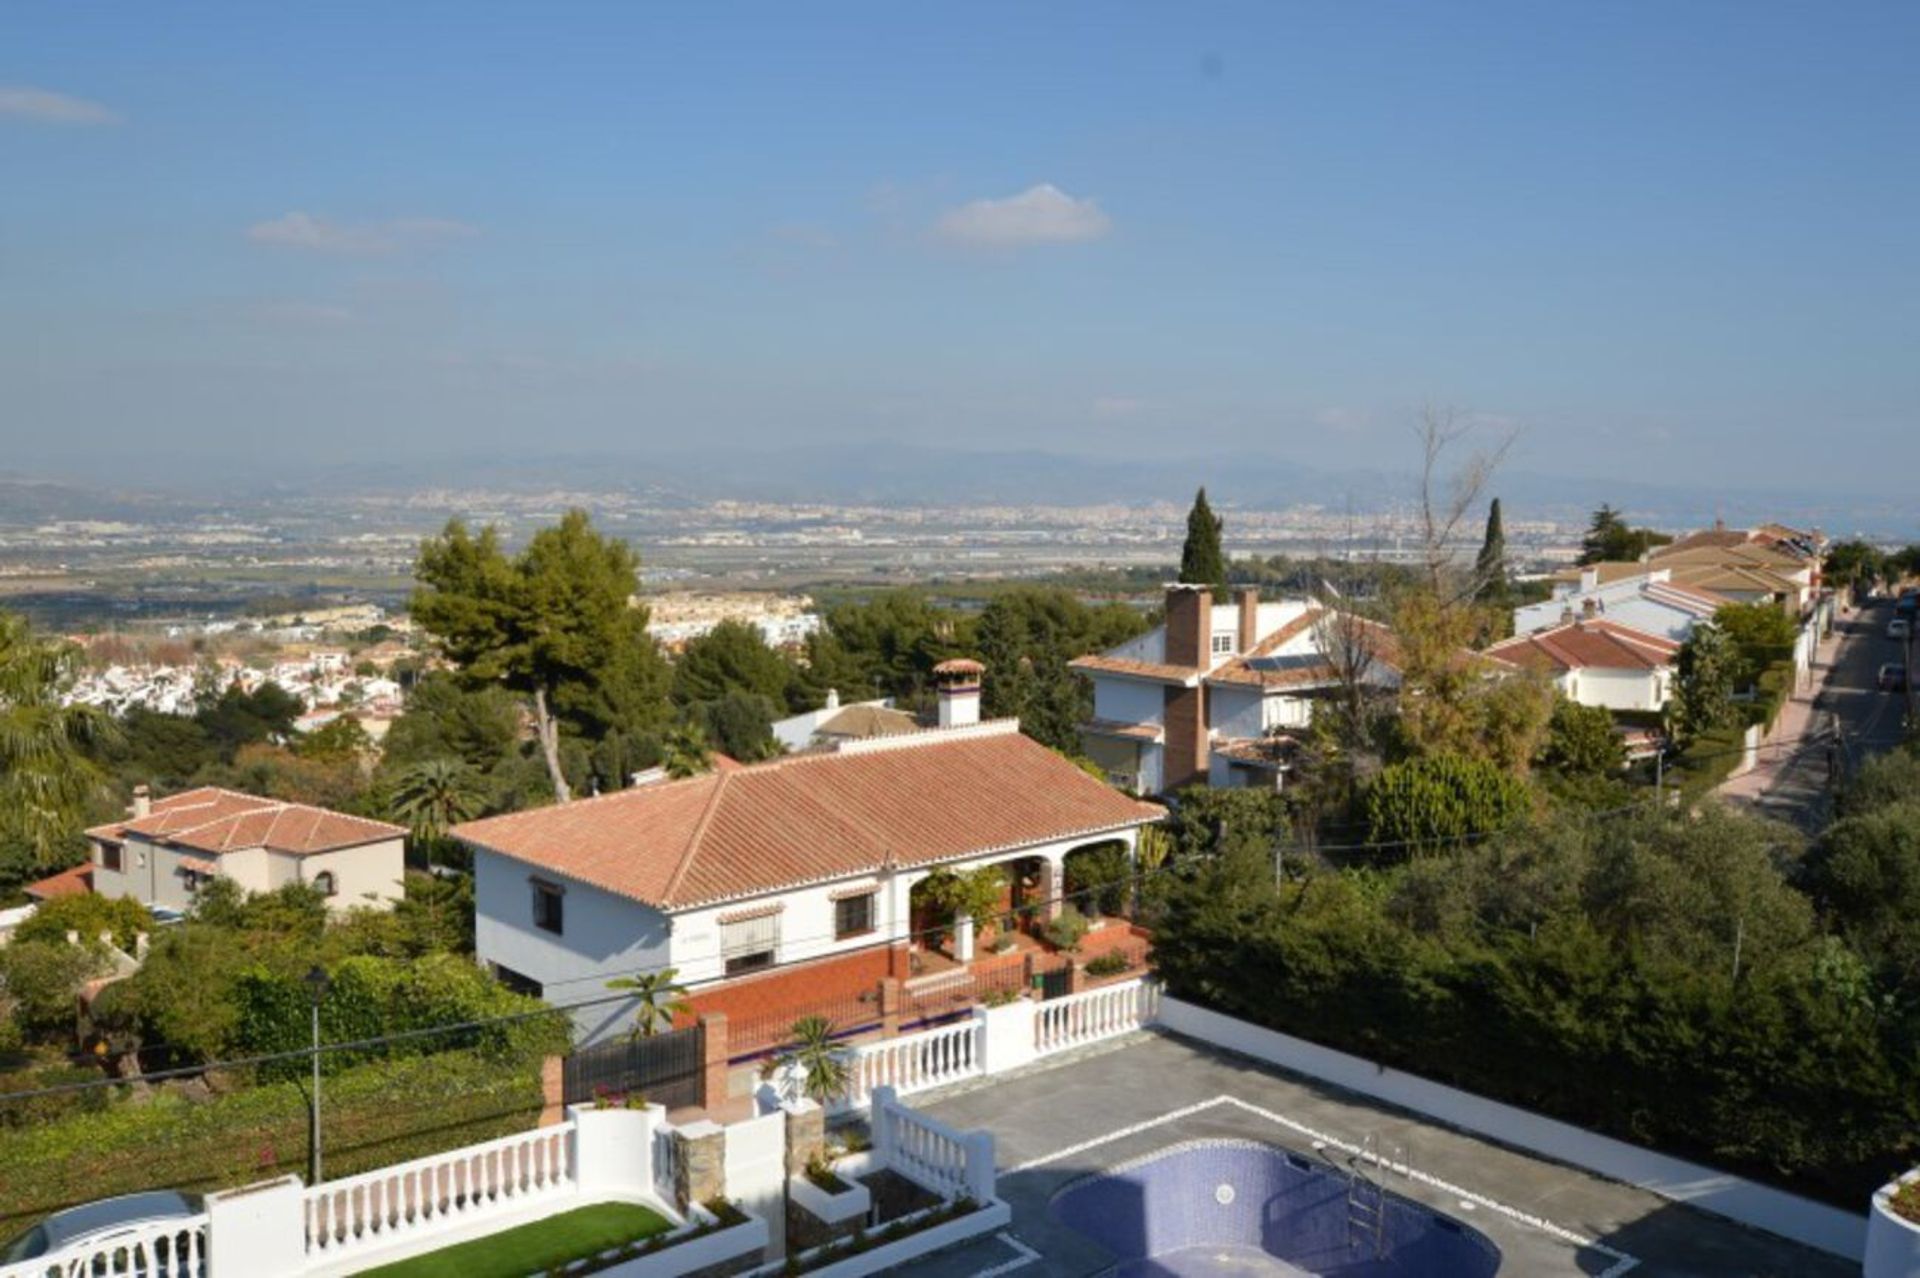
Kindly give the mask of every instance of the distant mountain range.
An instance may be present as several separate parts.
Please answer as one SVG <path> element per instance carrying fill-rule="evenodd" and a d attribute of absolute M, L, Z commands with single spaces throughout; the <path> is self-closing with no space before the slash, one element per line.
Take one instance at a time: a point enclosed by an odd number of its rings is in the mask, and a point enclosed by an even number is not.
<path fill-rule="evenodd" d="M 668 504 L 722 499 L 888 505 L 1068 505 L 1186 503 L 1202 482 L 1220 506 L 1272 510 L 1308 504 L 1363 515 L 1409 507 L 1416 491 L 1414 475 L 1383 469 L 1324 470 L 1301 466 L 1281 456 L 1238 453 L 1194 460 L 1138 456 L 1073 456 L 1039 451 L 979 451 L 880 443 L 695 449 L 638 456 L 601 453 L 456 456 L 317 466 L 263 473 L 260 464 L 235 459 L 174 478 L 163 486 L 114 488 L 0 475 L 0 517 L 7 522 L 64 518 L 152 518 L 158 510 L 205 505 L 231 509 L 279 495 L 369 494 L 448 489 L 620 491 Z M 1604 501 L 1624 510 L 1633 521 L 1671 527 L 1701 527 L 1717 517 L 1736 524 L 1768 520 L 1819 526 L 1838 537 L 1860 532 L 1903 540 L 1920 535 L 1917 504 L 1884 498 L 1854 499 L 1782 489 L 1709 492 L 1677 485 L 1507 471 L 1492 486 L 1512 519 L 1579 520 Z M 128 480 L 164 473 L 133 465 Z"/>

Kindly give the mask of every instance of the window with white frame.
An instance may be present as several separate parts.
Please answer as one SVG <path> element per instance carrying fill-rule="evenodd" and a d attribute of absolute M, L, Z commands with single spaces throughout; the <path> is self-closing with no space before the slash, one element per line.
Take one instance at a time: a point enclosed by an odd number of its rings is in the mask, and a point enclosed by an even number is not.
<path fill-rule="evenodd" d="M 774 911 L 720 923 L 721 951 L 726 974 L 731 975 L 771 966 L 774 962 L 778 948 L 780 915 Z"/>
<path fill-rule="evenodd" d="M 1229 631 L 1213 632 L 1211 639 L 1211 651 L 1213 656 L 1223 656 L 1230 655 L 1234 652 L 1235 634 Z"/>
<path fill-rule="evenodd" d="M 100 865 L 103 870 L 117 873 L 122 871 L 123 863 L 122 846 L 116 842 L 102 841 L 98 845 L 100 852 Z"/>

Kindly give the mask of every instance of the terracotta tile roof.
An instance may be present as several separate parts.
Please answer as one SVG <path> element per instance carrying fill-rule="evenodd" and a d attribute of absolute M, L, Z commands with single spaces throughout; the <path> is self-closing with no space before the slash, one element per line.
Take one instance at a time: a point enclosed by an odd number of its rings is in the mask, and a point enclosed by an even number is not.
<path fill-rule="evenodd" d="M 1181 666 L 1094 654 L 1076 658 L 1069 662 L 1069 668 L 1086 673 L 1106 673 L 1189 686 L 1197 683 L 1201 672 L 1193 668 Z"/>
<path fill-rule="evenodd" d="M 1597 584 L 1604 585 L 1648 574 L 1653 570 L 1647 563 L 1635 561 L 1603 561 L 1593 564 L 1564 568 L 1553 573 L 1549 580 L 1577 585 L 1582 579 L 1583 573 L 1590 570 L 1595 572 Z"/>
<path fill-rule="evenodd" d="M 1289 767 L 1300 746 L 1296 738 L 1283 734 L 1267 738 L 1233 740 L 1217 744 L 1211 749 L 1213 753 L 1237 762 L 1275 770 L 1283 770 Z"/>
<path fill-rule="evenodd" d="M 1670 665 L 1680 646 L 1675 642 L 1603 620 L 1587 619 L 1510 639 L 1487 649 L 1488 654 L 1527 669 L 1548 673 L 1584 668 L 1607 669 L 1650 670 Z"/>
<path fill-rule="evenodd" d="M 1700 587 L 1670 581 L 1649 583 L 1645 589 L 1644 594 L 1654 599 L 1708 615 L 1733 602 L 1726 597 Z"/>
<path fill-rule="evenodd" d="M 88 835 L 119 842 L 131 835 L 153 842 L 218 854 L 255 848 L 293 854 L 324 852 L 404 836 L 404 828 L 313 806 L 253 796 L 216 787 L 202 787 L 154 801 L 147 815 L 89 829 Z"/>
<path fill-rule="evenodd" d="M 39 901 L 86 894 L 92 890 L 93 866 L 83 863 L 22 887 L 24 895 Z"/>
<path fill-rule="evenodd" d="M 1685 564 L 1673 566 L 1669 584 L 1685 585 L 1720 593 L 1731 591 L 1785 594 L 1802 590 L 1800 583 L 1774 572 L 1759 568 L 1733 564 Z"/>
<path fill-rule="evenodd" d="M 888 865 L 927 865 L 1152 822 L 1164 814 L 1156 807 L 1129 799 L 1003 723 L 844 747 L 834 753 L 803 755 L 457 826 L 452 833 L 464 842 L 664 909 L 677 910 L 879 871 Z"/>
<path fill-rule="evenodd" d="M 968 658 L 954 658 L 940 662 L 933 667 L 933 674 L 972 675 L 982 675 L 986 668 L 982 662 Z"/>

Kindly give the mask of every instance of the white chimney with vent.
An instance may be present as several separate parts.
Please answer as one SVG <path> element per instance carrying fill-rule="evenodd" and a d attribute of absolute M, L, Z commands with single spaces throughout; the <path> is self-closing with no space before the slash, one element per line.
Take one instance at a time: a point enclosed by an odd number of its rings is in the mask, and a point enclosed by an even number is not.
<path fill-rule="evenodd" d="M 130 809 L 130 816 L 135 820 L 149 816 L 151 809 L 150 787 L 145 783 L 134 785 L 132 792 L 132 801 Z"/>
<path fill-rule="evenodd" d="M 964 657 L 939 663 L 933 670 L 938 699 L 938 726 L 943 729 L 975 725 L 980 722 L 981 683 L 985 667 L 979 662 Z"/>

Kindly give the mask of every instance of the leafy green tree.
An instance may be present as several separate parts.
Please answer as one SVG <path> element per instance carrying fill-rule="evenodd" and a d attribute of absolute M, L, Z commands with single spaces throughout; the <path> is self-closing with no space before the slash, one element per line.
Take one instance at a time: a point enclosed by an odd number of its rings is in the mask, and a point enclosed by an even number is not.
<path fill-rule="evenodd" d="M 1556 697 L 1552 711 L 1542 763 L 1550 769 L 1568 776 L 1598 777 L 1617 774 L 1626 764 L 1625 746 L 1615 729 L 1611 715 L 1605 708 L 1585 706 L 1564 697 Z"/>
<path fill-rule="evenodd" d="M 1796 628 L 1791 618 L 1777 606 L 1766 603 L 1725 604 L 1714 613 L 1713 624 L 1726 636 L 1734 655 L 1734 682 L 1736 687 L 1752 686 L 1768 665 L 1791 659 L 1796 639 Z"/>
<path fill-rule="evenodd" d="M 442 535 L 423 544 L 414 572 L 420 583 L 410 604 L 413 617 L 434 637 L 471 685 L 500 685 L 530 698 L 537 738 L 555 796 L 564 803 L 572 792 L 562 764 L 560 738 L 563 717 L 590 718 L 605 708 L 607 683 L 623 664 L 642 661 L 636 650 L 649 648 L 644 612 L 629 605 L 638 588 L 638 558 L 624 542 L 606 539 L 592 529 L 585 511 L 573 510 L 555 527 L 541 529 L 519 555 L 509 559 L 491 526 L 474 537 L 458 519 L 450 522 Z"/>
<path fill-rule="evenodd" d="M 220 758 L 229 761 L 246 745 L 284 741 L 294 736 L 294 722 L 305 709 L 300 699 L 274 682 L 261 682 L 252 692 L 245 691 L 238 682 L 230 683 L 215 699 L 202 704 L 195 717 L 207 734 Z"/>
<path fill-rule="evenodd" d="M 954 920 L 969 918 L 979 932 L 987 929 L 1001 913 L 1007 884 L 1005 870 L 999 866 L 985 866 L 969 871 L 956 871 L 942 867 L 934 871 L 913 888 L 913 895 L 934 909 Z"/>
<path fill-rule="evenodd" d="M 1125 914 L 1132 889 L 1133 868 L 1124 845 L 1117 842 L 1108 842 L 1073 850 L 1066 855 L 1063 863 L 1066 893 L 1074 898 L 1084 913 L 1118 916 Z"/>
<path fill-rule="evenodd" d="M 1461 846 L 1467 839 L 1507 828 L 1524 819 L 1532 809 L 1532 794 L 1526 783 L 1491 761 L 1450 754 L 1436 754 L 1386 766 L 1363 793 L 1370 842 L 1391 846 L 1389 850 L 1419 853 Z"/>
<path fill-rule="evenodd" d="M 16 841 L 31 849 L 38 865 L 49 869 L 72 857 L 74 840 L 99 789 L 102 777 L 88 755 L 89 747 L 111 734 L 111 725 L 101 713 L 89 707 L 62 704 L 62 695 L 77 673 L 77 650 L 71 646 L 38 638 L 22 616 L 0 613 L 0 841 Z"/>
<path fill-rule="evenodd" d="M 1887 575 L 1888 567 L 1886 555 L 1871 544 L 1860 540 L 1850 540 L 1833 544 L 1828 549 L 1823 564 L 1822 574 L 1827 583 L 1838 588 L 1861 589 L 1870 588 Z"/>
<path fill-rule="evenodd" d="M 1604 504 L 1594 514 L 1582 543 L 1582 550 L 1577 562 L 1582 566 L 1602 562 L 1637 562 L 1653 548 L 1672 542 L 1671 536 L 1646 528 L 1631 528 L 1612 506 Z"/>
<path fill-rule="evenodd" d="M 976 628 L 977 654 L 987 667 L 983 690 L 983 709 L 990 717 L 1019 717 L 1024 733 L 1050 747 L 1071 754 L 1080 749 L 1077 726 L 1092 714 L 1091 686 L 1067 668 L 1073 658 L 1121 643 L 1145 630 L 1145 617 L 1121 604 L 1090 607 L 1065 590 L 1024 587 L 998 594 L 980 615 Z"/>
<path fill-rule="evenodd" d="M 1186 537 L 1183 544 L 1179 577 L 1180 582 L 1210 586 L 1217 601 L 1224 601 L 1227 595 L 1228 578 L 1227 565 L 1221 542 L 1223 522 L 1210 508 L 1204 485 L 1197 492 L 1188 517 Z"/>
<path fill-rule="evenodd" d="M 17 1022 L 26 1038 L 41 1041 L 70 1040 L 77 1023 L 76 999 L 83 984 L 107 970 L 99 951 L 67 944 L 63 940 L 16 940 L 0 948 L 0 1001 L 8 1005 L 4 1014 Z"/>
<path fill-rule="evenodd" d="M 124 952 L 133 953 L 138 934 L 155 932 L 155 924 L 150 909 L 132 898 L 112 898 L 90 893 L 55 898 L 42 904 L 14 930 L 13 941 L 40 940 L 64 945 L 68 931 L 77 933 L 83 944 L 97 944 L 103 933 L 111 934 L 113 944 Z"/>
<path fill-rule="evenodd" d="M 1911 746 L 1868 756 L 1848 779 L 1838 798 L 1838 815 L 1845 817 L 1864 815 L 1920 795 L 1920 753 Z"/>
<path fill-rule="evenodd" d="M 144 782 L 167 792 L 186 788 L 197 774 L 220 758 L 218 751 L 204 723 L 192 716 L 162 713 L 136 705 L 119 716 L 119 731 L 113 740 L 99 745 L 95 755 L 126 786 Z"/>
<path fill-rule="evenodd" d="M 825 612 L 823 629 L 808 637 L 807 655 L 800 678 L 808 706 L 821 704 L 828 689 L 838 690 L 844 701 L 886 696 L 916 706 L 928 693 L 933 666 L 950 658 L 969 654 L 973 647 L 970 621 L 932 603 L 922 592 L 910 589 L 880 591 L 865 602 L 836 605 Z"/>
<path fill-rule="evenodd" d="M 771 732 L 775 706 L 763 696 L 743 691 L 731 691 L 714 700 L 698 704 L 694 709 L 707 739 L 713 742 L 718 750 L 739 762 L 757 762 L 780 754 L 780 745 Z"/>
<path fill-rule="evenodd" d="M 1920 935 L 1913 923 L 1920 914 L 1920 794 L 1911 791 L 1905 799 L 1860 815 L 1846 817 L 1829 827 L 1807 865 L 1807 884 L 1844 936 L 1865 955 L 1891 969 L 1908 988 L 1920 988 Z"/>
<path fill-rule="evenodd" d="M 317 729 L 295 739 L 291 749 L 300 757 L 328 762 L 347 762 L 356 763 L 373 755 L 377 748 L 359 720 L 350 715 L 342 714 Z"/>
<path fill-rule="evenodd" d="M 1733 722 L 1734 706 L 1730 699 L 1734 689 L 1739 659 L 1727 634 L 1714 622 L 1697 623 L 1677 654 L 1674 699 L 1675 722 L 1683 738 L 1697 737 Z"/>
<path fill-rule="evenodd" d="M 632 976 L 615 978 L 607 982 L 607 989 L 619 992 L 630 992 L 634 997 L 633 1022 L 631 1032 L 633 1038 L 651 1037 L 670 1027 L 675 1018 L 692 1014 L 692 1006 L 686 999 L 686 988 L 676 982 L 677 969 L 670 968 L 638 973 Z"/>
<path fill-rule="evenodd" d="M 756 627 L 741 621 L 727 618 L 706 633 L 689 641 L 674 666 L 673 699 L 682 706 L 718 700 L 729 693 L 741 692 L 765 698 L 770 703 L 784 706 L 794 671 L 788 661 L 766 643 Z"/>

